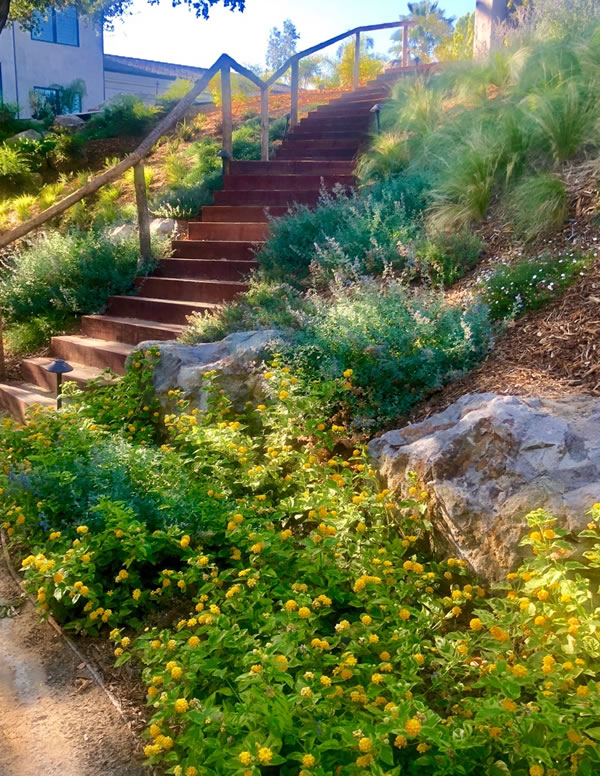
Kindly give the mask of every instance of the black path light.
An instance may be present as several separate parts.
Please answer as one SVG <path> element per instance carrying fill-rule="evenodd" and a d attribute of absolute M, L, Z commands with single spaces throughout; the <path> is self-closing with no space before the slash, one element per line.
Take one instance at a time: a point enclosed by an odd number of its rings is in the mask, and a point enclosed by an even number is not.
<path fill-rule="evenodd" d="M 63 374 L 73 371 L 73 367 L 65 361 L 61 359 L 56 359 L 44 368 L 50 373 L 56 374 L 57 388 L 57 396 L 56 403 L 57 409 L 61 409 L 62 405 L 62 397 L 61 393 L 62 379 Z"/>
<path fill-rule="evenodd" d="M 381 132 L 380 117 L 381 110 L 381 106 L 380 104 L 376 104 L 370 109 L 370 113 L 374 113 L 376 118 L 377 130 L 378 134 L 382 133 Z"/>

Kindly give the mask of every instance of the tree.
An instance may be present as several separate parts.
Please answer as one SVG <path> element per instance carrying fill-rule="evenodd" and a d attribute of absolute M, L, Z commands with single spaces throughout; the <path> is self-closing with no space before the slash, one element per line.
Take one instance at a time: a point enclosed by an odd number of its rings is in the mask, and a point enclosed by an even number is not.
<path fill-rule="evenodd" d="M 290 19 L 285 19 L 281 30 L 275 27 L 271 28 L 266 55 L 266 66 L 273 71 L 278 70 L 297 50 L 296 42 L 300 37 L 295 26 Z"/>
<path fill-rule="evenodd" d="M 17 23 L 25 30 L 35 29 L 40 15 L 45 18 L 50 9 L 59 10 L 68 7 L 75 7 L 81 15 L 93 15 L 103 19 L 109 28 L 114 20 L 124 15 L 134 0 L 0 0 L 0 34 L 9 21 Z M 208 19 L 211 7 L 219 3 L 233 11 L 237 10 L 243 11 L 245 7 L 245 0 L 171 0 L 173 7 L 184 5 L 194 12 L 197 18 Z M 147 0 L 152 5 L 158 5 L 161 0 Z"/>
<path fill-rule="evenodd" d="M 475 11 L 470 14 L 465 14 L 456 21 L 453 32 L 442 40 L 436 47 L 434 52 L 435 58 L 439 61 L 462 61 L 472 59 L 473 54 L 475 16 Z"/>
<path fill-rule="evenodd" d="M 415 26 L 409 27 L 408 40 L 409 50 L 414 61 L 429 62 L 433 60 L 435 47 L 443 40 L 452 34 L 454 18 L 445 16 L 445 11 L 439 7 L 437 0 L 418 0 L 418 2 L 408 2 L 409 13 L 400 19 L 416 22 Z M 402 28 L 392 35 L 393 45 L 390 50 L 395 56 L 400 57 L 402 53 Z"/>
<path fill-rule="evenodd" d="M 312 86 L 318 85 L 322 80 L 326 71 L 330 66 L 330 62 L 326 57 L 319 55 L 307 56 L 299 62 L 299 84 L 302 89 L 306 89 Z"/>
<path fill-rule="evenodd" d="M 363 85 L 374 79 L 377 75 L 383 71 L 384 61 L 370 50 L 374 47 L 374 42 L 372 38 L 361 38 L 361 49 L 359 65 L 359 84 Z M 336 66 L 336 71 L 339 77 L 339 84 L 345 88 L 353 86 L 355 55 L 355 41 L 351 41 L 338 50 L 338 55 L 339 61 Z"/>

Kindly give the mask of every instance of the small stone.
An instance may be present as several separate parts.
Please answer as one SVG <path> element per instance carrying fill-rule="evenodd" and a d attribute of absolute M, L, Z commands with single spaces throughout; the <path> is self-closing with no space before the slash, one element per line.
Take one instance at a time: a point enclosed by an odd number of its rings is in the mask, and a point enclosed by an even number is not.
<path fill-rule="evenodd" d="M 41 133 L 32 128 L 30 128 L 19 133 L 9 138 L 5 141 L 8 145 L 17 144 L 23 140 L 40 140 L 44 137 Z"/>
<path fill-rule="evenodd" d="M 73 114 L 57 115 L 53 123 L 54 128 L 71 130 L 72 131 L 77 131 L 81 129 L 85 126 L 85 121 L 78 116 Z"/>

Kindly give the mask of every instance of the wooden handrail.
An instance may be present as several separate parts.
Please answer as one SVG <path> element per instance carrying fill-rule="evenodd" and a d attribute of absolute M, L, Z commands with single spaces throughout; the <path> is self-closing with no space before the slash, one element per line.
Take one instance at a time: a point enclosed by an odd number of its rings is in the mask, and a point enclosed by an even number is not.
<path fill-rule="evenodd" d="M 231 153 L 232 145 L 231 94 L 229 73 L 231 68 L 256 85 L 261 90 L 261 158 L 268 161 L 269 136 L 268 97 L 270 87 L 291 68 L 291 127 L 296 124 L 298 117 L 299 60 L 352 36 L 355 37 L 354 89 L 358 88 L 360 41 L 360 33 L 403 27 L 405 31 L 403 38 L 404 48 L 403 63 L 407 63 L 407 28 L 414 25 L 414 21 L 400 21 L 380 24 L 357 27 L 293 55 L 272 75 L 265 81 L 227 54 L 222 54 L 208 70 L 197 80 L 192 88 L 129 155 L 110 169 L 95 177 L 79 189 L 27 221 L 0 236 L 0 249 L 23 237 L 67 210 L 81 200 L 93 194 L 105 185 L 118 179 L 129 169 L 139 164 L 135 177 L 138 196 L 138 206 L 141 248 L 143 254 L 148 252 L 148 219 L 144 217 L 145 202 L 141 201 L 143 174 L 142 161 L 150 152 L 158 140 L 175 127 L 198 97 L 207 87 L 215 75 L 222 74 L 223 148 Z"/>

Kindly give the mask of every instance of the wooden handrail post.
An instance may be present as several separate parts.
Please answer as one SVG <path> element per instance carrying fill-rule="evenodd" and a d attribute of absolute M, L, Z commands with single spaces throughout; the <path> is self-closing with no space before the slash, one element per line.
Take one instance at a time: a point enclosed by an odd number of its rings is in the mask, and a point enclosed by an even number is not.
<path fill-rule="evenodd" d="M 407 68 L 408 64 L 408 27 L 406 24 L 403 28 L 402 39 L 402 66 Z"/>
<path fill-rule="evenodd" d="M 141 161 L 134 166 L 134 184 L 137 208 L 140 251 L 142 262 L 150 261 L 152 257 L 150 230 L 150 221 L 147 198 L 146 186 L 143 161 Z"/>
<path fill-rule="evenodd" d="M 233 130 L 232 107 L 231 72 L 228 62 L 221 68 L 221 85 L 222 117 L 223 149 L 229 153 L 233 154 L 232 134 Z"/>
<path fill-rule="evenodd" d="M 6 366 L 5 362 L 4 339 L 4 327 L 3 316 L 0 310 L 0 380 L 4 381 L 6 378 Z"/>
<path fill-rule="evenodd" d="M 357 32 L 355 36 L 354 68 L 353 79 L 353 88 L 355 91 L 359 88 L 360 68 L 360 32 Z"/>
<path fill-rule="evenodd" d="M 298 102 L 299 80 L 299 59 L 294 59 L 291 66 L 291 96 L 290 127 L 292 128 L 296 126 L 298 122 Z"/>
<path fill-rule="evenodd" d="M 269 161 L 269 98 L 269 88 L 267 87 L 261 90 L 261 161 Z"/>

